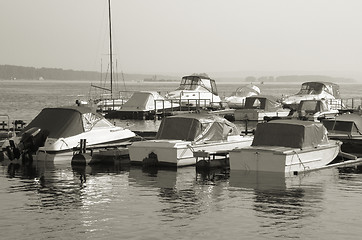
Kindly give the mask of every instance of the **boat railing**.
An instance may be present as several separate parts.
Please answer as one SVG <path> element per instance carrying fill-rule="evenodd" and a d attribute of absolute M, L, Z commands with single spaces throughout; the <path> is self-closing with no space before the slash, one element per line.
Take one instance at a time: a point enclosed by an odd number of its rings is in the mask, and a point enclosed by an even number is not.
<path fill-rule="evenodd" d="M 23 129 L 26 124 L 24 121 L 20 120 L 14 120 L 12 123 L 8 114 L 0 114 L 0 123 L 0 140 L 6 139 L 11 137 L 14 136 L 15 136 L 16 132 L 21 130 L 22 129 Z"/>
<path fill-rule="evenodd" d="M 350 109 L 354 110 L 356 109 L 360 109 L 362 105 L 362 98 L 343 98 L 345 99 L 341 99 L 341 105 L 339 109 Z"/>

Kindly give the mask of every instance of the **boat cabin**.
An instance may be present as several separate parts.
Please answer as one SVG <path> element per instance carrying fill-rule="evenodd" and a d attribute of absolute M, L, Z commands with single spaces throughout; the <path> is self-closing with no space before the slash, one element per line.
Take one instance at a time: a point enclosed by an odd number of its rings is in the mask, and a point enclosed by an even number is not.
<path fill-rule="evenodd" d="M 180 86 L 175 90 L 198 90 L 201 88 L 203 88 L 207 90 L 215 95 L 218 95 L 218 92 L 216 86 L 215 80 L 209 78 L 209 77 L 201 75 L 193 75 L 189 76 L 185 76 L 182 78 Z"/>
<path fill-rule="evenodd" d="M 340 98 L 339 85 L 329 82 L 307 82 L 303 83 L 300 90 L 297 94 L 298 95 L 308 95 L 315 94 L 313 95 L 321 94 L 324 92 L 329 94 L 335 97 L 336 98 Z"/>

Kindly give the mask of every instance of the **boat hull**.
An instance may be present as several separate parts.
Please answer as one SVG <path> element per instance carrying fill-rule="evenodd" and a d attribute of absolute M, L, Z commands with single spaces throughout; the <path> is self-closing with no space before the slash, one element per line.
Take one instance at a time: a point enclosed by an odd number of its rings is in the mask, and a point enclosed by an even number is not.
<path fill-rule="evenodd" d="M 230 170 L 236 170 L 258 171 L 267 172 L 283 172 L 287 173 L 291 172 L 295 173 L 314 170 L 325 166 L 334 160 L 340 151 L 340 142 L 336 141 L 330 140 L 328 144 L 321 145 L 316 148 L 299 149 L 293 148 L 269 146 L 255 147 L 249 147 L 241 149 L 236 149 L 230 152 L 229 154 Z"/>
<path fill-rule="evenodd" d="M 153 157 L 157 156 L 157 164 L 160 165 L 181 167 L 185 166 L 196 165 L 196 158 L 193 153 L 197 151 L 206 151 L 210 152 L 221 151 L 230 151 L 235 148 L 240 148 L 250 146 L 252 141 L 252 136 L 244 136 L 246 137 L 239 136 L 240 138 L 228 141 L 216 142 L 208 143 L 194 144 L 188 141 L 176 140 L 152 140 L 139 142 L 135 142 L 128 147 L 131 163 L 142 164 L 148 159 L 153 156 Z"/>

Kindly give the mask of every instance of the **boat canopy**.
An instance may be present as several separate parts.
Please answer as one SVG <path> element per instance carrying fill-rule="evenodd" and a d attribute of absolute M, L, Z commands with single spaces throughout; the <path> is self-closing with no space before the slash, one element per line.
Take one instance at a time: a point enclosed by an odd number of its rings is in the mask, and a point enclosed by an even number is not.
<path fill-rule="evenodd" d="M 235 92 L 234 95 L 240 97 L 247 97 L 255 95 L 259 95 L 260 93 L 260 88 L 252 84 L 250 84 L 248 85 L 243 87 L 239 87 Z"/>
<path fill-rule="evenodd" d="M 131 97 L 122 107 L 122 111 L 148 111 L 155 110 L 155 106 L 158 109 L 166 108 L 170 108 L 171 107 L 171 103 L 170 102 L 165 100 L 158 92 L 152 91 L 138 91 L 140 92 L 135 92 Z"/>
<path fill-rule="evenodd" d="M 297 94 L 297 95 L 314 94 L 320 94 L 324 91 L 332 95 L 336 98 L 340 98 L 339 85 L 329 82 L 306 82 L 304 83 L 303 83 L 300 90 Z"/>
<path fill-rule="evenodd" d="M 358 114 L 354 113 L 350 114 L 344 114 L 337 116 L 333 119 L 328 120 L 326 119 L 322 121 L 322 122 L 329 132 L 340 133 L 348 134 L 353 135 L 358 134 L 362 135 L 362 116 Z"/>
<path fill-rule="evenodd" d="M 262 109 L 268 111 L 274 111 L 282 107 L 275 97 L 271 96 L 259 95 L 254 95 L 256 96 L 247 97 L 245 103 L 245 109 Z"/>
<path fill-rule="evenodd" d="M 326 143 L 328 142 L 327 131 L 322 123 L 313 122 L 309 121 L 293 120 L 276 120 L 265 123 L 260 123 L 257 125 L 255 135 L 253 141 L 252 146 L 278 146 L 283 147 L 298 148 L 302 149 L 308 147 L 316 147 L 320 144 Z"/>
<path fill-rule="evenodd" d="M 83 132 L 88 131 L 95 127 L 101 127 L 112 126 L 112 124 L 106 120 L 99 114 L 94 111 L 90 108 L 85 106 L 69 106 L 71 107 L 48 108 L 44 108 L 23 130 L 19 133 L 19 136 L 29 129 L 34 127 L 49 131 L 48 137 L 52 138 L 56 138 L 67 137 L 79 134 Z"/>
<path fill-rule="evenodd" d="M 216 95 L 218 95 L 218 92 L 216 86 L 215 80 L 209 78 L 209 77 L 201 75 L 192 75 L 190 76 L 185 76 L 182 78 L 180 86 L 175 90 L 196 90 L 197 87 L 200 86 L 206 89 Z"/>
<path fill-rule="evenodd" d="M 202 142 L 211 141 L 219 141 L 226 140 L 227 136 L 234 135 L 240 135 L 240 132 L 235 125 L 222 117 L 211 114 L 182 114 L 180 115 L 172 116 L 164 118 L 162 121 L 156 136 L 156 139 L 182 140 L 187 141 L 193 141 L 198 143 Z"/>

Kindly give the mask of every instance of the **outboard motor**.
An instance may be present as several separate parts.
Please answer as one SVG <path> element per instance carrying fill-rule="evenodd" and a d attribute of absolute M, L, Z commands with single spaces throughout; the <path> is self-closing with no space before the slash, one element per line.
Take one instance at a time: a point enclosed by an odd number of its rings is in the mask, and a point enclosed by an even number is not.
<path fill-rule="evenodd" d="M 24 132 L 21 136 L 21 138 L 19 143 L 16 147 L 12 140 L 8 141 L 10 142 L 10 147 L 7 151 L 8 156 L 11 160 L 15 158 L 18 159 L 22 157 L 23 162 L 27 160 L 31 161 L 32 163 L 32 154 L 36 153 L 36 152 L 39 148 L 40 147 L 44 146 L 46 140 L 49 134 L 49 131 L 40 129 L 40 128 L 33 127 Z M 10 151 L 10 148 L 11 148 L 12 151 Z"/>
<path fill-rule="evenodd" d="M 33 127 L 24 132 L 21 136 L 20 143 L 19 141 L 18 147 L 21 153 L 22 152 L 26 151 L 30 153 L 35 153 L 39 148 L 40 147 L 44 146 L 46 140 L 49 134 L 49 131 L 40 129 L 41 128 Z"/>

